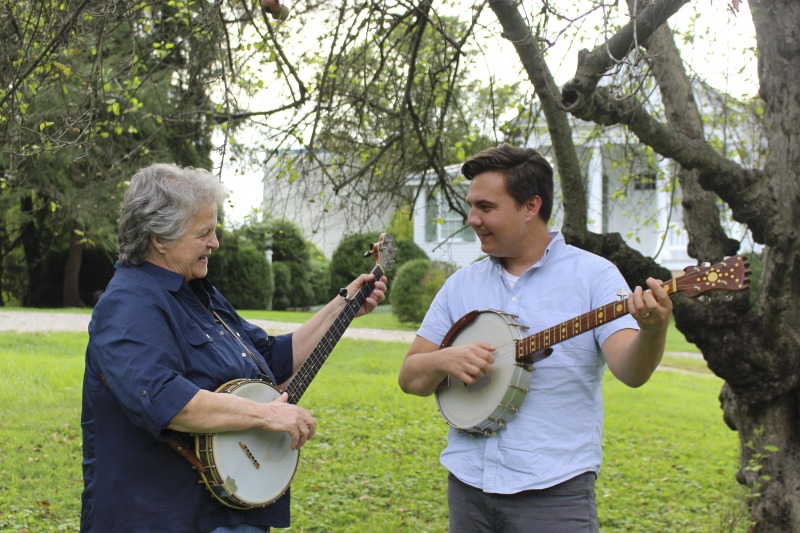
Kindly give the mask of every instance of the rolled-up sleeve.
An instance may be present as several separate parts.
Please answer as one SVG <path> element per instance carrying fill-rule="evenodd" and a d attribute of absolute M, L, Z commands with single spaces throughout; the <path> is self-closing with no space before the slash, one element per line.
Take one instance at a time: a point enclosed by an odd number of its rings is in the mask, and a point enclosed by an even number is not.
<path fill-rule="evenodd" d="M 155 302 L 132 298 L 127 299 L 124 291 L 119 291 L 102 302 L 102 306 L 115 306 L 116 312 L 105 314 L 101 308 L 94 316 L 99 317 L 91 325 L 90 357 L 105 383 L 133 423 L 159 439 L 165 439 L 163 433 L 173 417 L 197 394 L 199 387 L 184 377 L 185 369 L 180 347 L 171 321 Z M 131 308 L 130 301 L 136 301 L 135 309 Z M 119 312 L 126 309 L 131 312 Z"/>

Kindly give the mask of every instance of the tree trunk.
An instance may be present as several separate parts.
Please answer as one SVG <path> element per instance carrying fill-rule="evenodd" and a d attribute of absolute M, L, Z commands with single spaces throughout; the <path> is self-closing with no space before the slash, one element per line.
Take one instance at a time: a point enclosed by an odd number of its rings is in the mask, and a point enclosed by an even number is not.
<path fill-rule="evenodd" d="M 22 302 L 22 306 L 28 306 L 32 304 L 33 296 L 35 289 L 39 285 L 41 266 L 43 258 L 41 253 L 41 249 L 39 235 L 36 225 L 37 215 L 34 211 L 32 196 L 25 196 L 21 198 L 21 212 L 29 216 L 28 221 L 22 226 L 21 233 L 21 240 L 25 256 L 28 276 L 28 288 Z"/>
<path fill-rule="evenodd" d="M 765 103 L 766 132 L 769 150 L 764 170 L 772 193 L 774 215 L 766 232 L 761 289 L 755 312 L 759 319 L 756 351 L 746 362 L 746 368 L 733 375 L 725 367 L 726 385 L 721 396 L 726 422 L 738 431 L 742 445 L 741 468 L 737 478 L 757 496 L 752 500 L 753 530 L 760 532 L 800 531 L 800 387 L 800 335 L 796 332 L 800 319 L 800 282 L 800 242 L 797 228 L 800 215 L 800 82 L 800 37 L 797 24 L 800 19 L 800 4 L 793 0 L 756 0 L 749 3 L 755 27 L 759 53 L 759 95 Z M 737 342 L 737 335 L 731 335 L 728 341 Z"/>
<path fill-rule="evenodd" d="M 62 293 L 62 305 L 65 307 L 86 307 L 80 298 L 79 289 L 79 277 L 81 265 L 83 242 L 83 238 L 78 235 L 76 223 L 69 235 L 70 243 L 64 270 L 64 277 Z"/>

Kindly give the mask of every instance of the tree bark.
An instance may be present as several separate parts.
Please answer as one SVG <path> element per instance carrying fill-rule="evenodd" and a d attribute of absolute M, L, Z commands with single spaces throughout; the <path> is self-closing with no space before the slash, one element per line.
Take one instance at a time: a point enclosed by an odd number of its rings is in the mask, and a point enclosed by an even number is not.
<path fill-rule="evenodd" d="M 80 296 L 79 277 L 82 259 L 83 241 L 76 230 L 80 229 L 77 224 L 73 224 L 73 228 L 69 235 L 69 246 L 64 271 L 64 278 L 62 290 L 62 305 L 65 307 L 85 307 L 85 303 L 82 301 Z"/>
<path fill-rule="evenodd" d="M 20 203 L 20 208 L 22 213 L 26 214 L 29 218 L 27 222 L 23 224 L 21 231 L 21 240 L 26 262 L 28 278 L 28 289 L 22 303 L 25 306 L 30 306 L 33 302 L 33 296 L 35 289 L 39 284 L 42 261 L 43 261 L 39 236 L 39 233 L 36 226 L 37 214 L 34 210 L 33 199 L 29 194 L 21 198 Z"/>

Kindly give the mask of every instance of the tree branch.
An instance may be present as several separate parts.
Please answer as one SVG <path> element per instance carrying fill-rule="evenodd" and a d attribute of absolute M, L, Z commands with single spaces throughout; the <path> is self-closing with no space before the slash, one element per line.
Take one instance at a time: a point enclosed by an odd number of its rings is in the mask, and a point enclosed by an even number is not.
<path fill-rule="evenodd" d="M 685 4 L 691 0 L 656 0 L 648 7 L 635 14 L 634 18 L 607 41 L 590 52 L 585 50 L 579 52 L 578 66 L 575 77 L 564 86 L 562 93 L 565 105 L 569 107 L 574 103 L 572 99 L 591 93 L 599 82 L 603 74 L 626 57 L 633 48 L 634 44 L 647 40 L 653 33 Z"/>
<path fill-rule="evenodd" d="M 663 156 L 674 160 L 686 169 L 697 169 L 700 183 L 704 189 L 713 191 L 730 206 L 734 219 L 749 226 L 756 241 L 762 243 L 767 242 L 770 219 L 763 214 L 774 212 L 771 208 L 773 201 L 762 171 L 746 169 L 717 153 L 703 139 L 693 138 L 660 122 L 646 112 L 639 101 L 631 98 L 621 100 L 613 97 L 608 89 L 596 85 L 603 75 L 614 63 L 611 56 L 618 57 L 622 50 L 630 50 L 634 45 L 634 40 L 643 41 L 649 39 L 657 27 L 687 1 L 684 0 L 660 0 L 643 11 L 621 31 L 610 39 L 608 46 L 602 45 L 589 52 L 584 51 L 580 56 L 576 76 L 563 87 L 561 103 L 565 109 L 576 117 L 603 125 L 624 124 L 643 142 Z"/>
<path fill-rule="evenodd" d="M 16 93 L 16 91 L 20 84 L 23 83 L 32 72 L 51 51 L 59 41 L 62 41 L 65 34 L 74 24 L 78 17 L 89 0 L 83 0 L 81 4 L 76 8 L 74 13 L 47 45 L 41 53 L 21 76 L 18 77 L 0 100 L 0 110 L 9 98 Z"/>
<path fill-rule="evenodd" d="M 544 60 L 544 51 L 533 35 L 520 13 L 516 3 L 510 0 L 490 0 L 489 4 L 503 28 L 503 36 L 513 44 L 540 101 L 556 157 L 564 195 L 565 215 L 563 229 L 566 233 L 586 232 L 587 222 L 587 209 L 585 187 L 576 151 L 574 147 L 572 130 L 566 115 L 559 105 L 558 88 Z"/>

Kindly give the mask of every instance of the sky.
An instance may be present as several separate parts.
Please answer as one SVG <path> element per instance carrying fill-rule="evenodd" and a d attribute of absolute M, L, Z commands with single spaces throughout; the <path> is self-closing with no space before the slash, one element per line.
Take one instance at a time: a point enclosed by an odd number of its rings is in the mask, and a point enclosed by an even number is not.
<path fill-rule="evenodd" d="M 673 29 L 692 35 L 676 39 L 682 50 L 682 55 L 690 70 L 689 74 L 699 76 L 716 88 L 737 97 L 753 97 L 757 91 L 754 29 L 747 4 L 741 2 L 738 14 L 734 14 L 726 2 L 719 0 L 697 0 L 685 6 L 668 22 Z M 225 210 L 227 223 L 240 226 L 261 205 L 262 193 L 261 175 L 252 173 L 241 175 L 226 168 L 223 172 L 223 181 L 231 193 Z M 559 39 L 548 53 L 548 63 L 559 86 L 564 84 L 575 72 L 578 49 L 593 47 L 595 41 L 603 39 L 602 28 L 598 29 L 602 14 L 598 13 L 596 19 L 583 19 L 583 34 L 589 36 L 583 39 Z M 502 81 L 513 81 L 519 74 L 520 64 L 512 45 L 506 40 L 498 37 L 499 25 L 489 9 L 484 13 L 486 28 L 478 38 L 487 51 L 486 69 Z M 304 27 L 304 30 L 316 34 L 316 29 Z"/>

